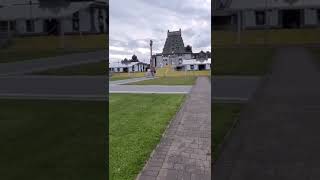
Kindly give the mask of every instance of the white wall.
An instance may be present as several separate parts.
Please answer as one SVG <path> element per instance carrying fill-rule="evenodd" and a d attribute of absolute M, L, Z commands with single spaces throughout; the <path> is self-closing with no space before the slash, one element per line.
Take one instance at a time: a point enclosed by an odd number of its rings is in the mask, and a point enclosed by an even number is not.
<path fill-rule="evenodd" d="M 161 67 L 161 63 L 163 65 L 165 65 L 163 61 L 163 57 L 161 56 L 156 56 L 156 67 Z"/>
<path fill-rule="evenodd" d="M 36 19 L 34 23 L 35 25 L 35 33 L 42 33 L 44 29 L 43 26 L 43 20 L 40 19 Z"/>
<path fill-rule="evenodd" d="M 26 25 L 25 20 L 16 20 L 16 29 L 17 33 L 25 33 L 26 31 Z"/>
<path fill-rule="evenodd" d="M 191 59 L 191 54 L 184 54 L 183 57 L 183 59 Z"/>
<path fill-rule="evenodd" d="M 305 9 L 304 12 L 304 17 L 305 25 L 317 25 L 318 23 L 317 14 L 317 10 L 315 9 Z"/>
<path fill-rule="evenodd" d="M 73 30 L 73 26 L 72 17 L 68 16 L 70 17 L 67 17 L 61 20 L 60 22 L 62 23 L 63 27 L 65 33 L 69 33 L 74 32 Z"/>
<path fill-rule="evenodd" d="M 247 10 L 249 11 L 245 11 L 241 14 L 243 14 L 243 26 L 246 27 L 252 27 L 256 26 L 255 11 L 251 10 Z"/>
<path fill-rule="evenodd" d="M 268 24 L 268 25 L 273 26 L 278 26 L 279 24 L 279 14 L 278 10 L 270 10 L 272 11 L 268 11 L 266 17 L 267 18 L 266 21 Z"/>
<path fill-rule="evenodd" d="M 91 24 L 90 9 L 88 8 L 84 9 L 79 11 L 79 20 L 80 28 L 79 28 L 81 32 L 90 32 L 91 30 Z"/>
<path fill-rule="evenodd" d="M 16 20 L 16 27 L 17 33 L 27 34 L 30 33 L 30 34 L 35 33 L 42 33 L 43 31 L 43 20 L 41 19 L 35 19 L 34 22 L 34 32 L 27 32 L 26 21 L 28 20 Z"/>

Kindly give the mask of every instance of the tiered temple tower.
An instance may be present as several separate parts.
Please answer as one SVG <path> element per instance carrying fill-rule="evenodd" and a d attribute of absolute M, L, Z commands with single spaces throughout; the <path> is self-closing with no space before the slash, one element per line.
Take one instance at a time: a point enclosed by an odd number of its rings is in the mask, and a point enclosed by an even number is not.
<path fill-rule="evenodd" d="M 170 32 L 168 29 L 167 36 L 163 50 L 162 55 L 179 54 L 185 53 L 185 48 L 183 40 L 181 34 L 181 29 L 178 30 L 180 31 L 174 31 Z"/>

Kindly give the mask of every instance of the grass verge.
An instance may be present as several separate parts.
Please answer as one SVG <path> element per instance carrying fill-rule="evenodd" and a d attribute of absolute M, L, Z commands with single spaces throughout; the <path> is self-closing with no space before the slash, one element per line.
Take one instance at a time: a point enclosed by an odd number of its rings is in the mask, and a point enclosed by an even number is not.
<path fill-rule="evenodd" d="M 184 99 L 184 95 L 162 95 L 150 94 L 146 95 L 132 94 L 111 94 L 109 100 L 109 131 L 110 145 L 109 154 L 110 162 L 109 166 L 110 170 L 110 179 L 132 180 L 136 177 L 148 159 L 151 153 L 160 140 L 165 129 L 169 121 L 174 116 Z"/>
<path fill-rule="evenodd" d="M 319 33 L 320 31 L 317 29 L 273 29 L 271 30 L 243 30 L 241 33 L 241 45 L 294 45 L 315 44 L 319 44 L 320 40 Z M 223 46 L 238 45 L 238 33 L 230 31 L 229 32 L 225 31 L 212 31 L 212 42 L 217 46 Z"/>
<path fill-rule="evenodd" d="M 96 75 L 107 75 L 107 70 L 106 63 L 108 63 L 104 60 L 100 62 L 99 62 L 83 64 L 67 67 L 51 69 L 45 71 L 35 72 L 31 74 L 36 75 L 48 75 L 63 76 L 89 75 L 93 76 Z"/>
<path fill-rule="evenodd" d="M 137 78 L 143 77 L 145 76 L 145 72 L 133 72 L 129 73 L 113 73 L 110 79 L 110 81 L 122 80 L 126 79 Z"/>
<path fill-rule="evenodd" d="M 42 58 L 51 57 L 55 56 L 81 52 L 87 52 L 105 49 L 108 47 L 107 40 L 107 35 L 69 35 L 64 37 L 64 47 L 62 50 L 61 42 L 61 38 L 58 36 L 42 36 L 26 37 L 22 37 L 14 38 L 6 48 L 0 49 L 0 63 L 4 63 Z"/>
<path fill-rule="evenodd" d="M 158 78 L 147 80 L 137 82 L 129 83 L 127 84 L 130 85 L 193 85 L 195 83 L 196 79 L 196 77 L 161 77 L 159 78 Z"/>
<path fill-rule="evenodd" d="M 220 103 L 222 104 L 213 104 L 212 107 L 212 116 L 213 123 L 212 121 L 213 140 L 212 138 L 213 146 L 213 161 L 217 158 L 220 152 L 219 149 L 219 145 L 223 143 L 224 138 L 229 131 L 232 127 L 235 121 L 239 116 L 241 108 L 240 104 L 227 104 Z"/>
<path fill-rule="evenodd" d="M 104 159 L 106 158 L 104 141 L 105 137 L 106 117 L 106 102 L 68 101 L 25 100 L 0 100 L 0 142 L 5 145 L 0 147 L 1 161 L 1 179 L 9 179 L 13 180 L 26 179 L 45 179 L 49 180 L 62 179 L 77 179 L 81 180 L 94 179 L 106 179 Z"/>

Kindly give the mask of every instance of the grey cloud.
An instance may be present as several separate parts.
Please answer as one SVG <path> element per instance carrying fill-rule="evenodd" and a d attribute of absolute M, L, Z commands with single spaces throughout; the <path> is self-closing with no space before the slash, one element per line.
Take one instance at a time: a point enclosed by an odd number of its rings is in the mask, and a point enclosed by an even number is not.
<path fill-rule="evenodd" d="M 195 52 L 205 47 L 211 47 L 211 34 L 210 30 L 211 22 L 211 14 L 210 9 L 200 5 L 206 2 L 206 0 L 187 0 L 183 1 L 179 0 L 163 0 L 159 1 L 141 0 L 132 1 L 122 0 L 115 0 L 110 2 L 110 46 L 121 47 L 127 50 L 132 50 L 141 59 L 150 59 L 149 54 L 145 52 L 141 54 L 141 48 L 149 48 L 149 42 L 151 38 L 153 41 L 153 52 L 157 53 L 162 51 L 162 50 L 168 30 L 172 31 L 182 29 L 182 34 L 185 44 L 185 45 L 190 44 Z M 120 57 L 119 56 L 127 57 L 131 53 L 118 51 L 109 51 L 114 56 Z M 196 25 L 204 20 L 208 25 Z M 192 23 L 196 23 L 193 27 Z"/>

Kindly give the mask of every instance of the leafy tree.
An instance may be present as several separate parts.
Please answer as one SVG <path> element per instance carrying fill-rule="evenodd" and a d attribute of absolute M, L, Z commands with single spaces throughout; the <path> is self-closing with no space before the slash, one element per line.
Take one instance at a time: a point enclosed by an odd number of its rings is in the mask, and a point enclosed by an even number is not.
<path fill-rule="evenodd" d="M 192 47 L 189 45 L 188 45 L 185 47 L 185 51 L 188 52 L 192 53 Z"/>
<path fill-rule="evenodd" d="M 123 64 L 129 64 L 131 62 L 126 58 L 120 62 Z"/>
<path fill-rule="evenodd" d="M 139 61 L 136 55 L 133 55 L 131 61 L 132 62 L 139 62 Z"/>

